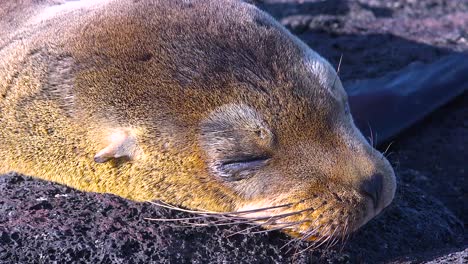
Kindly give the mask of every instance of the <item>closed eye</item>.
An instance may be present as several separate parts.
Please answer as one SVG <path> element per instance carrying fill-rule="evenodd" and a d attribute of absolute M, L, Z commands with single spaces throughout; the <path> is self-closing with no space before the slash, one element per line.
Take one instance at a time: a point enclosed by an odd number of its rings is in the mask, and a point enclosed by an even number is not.
<path fill-rule="evenodd" d="M 226 160 L 219 164 L 218 168 L 225 176 L 226 180 L 239 180 L 248 176 L 252 172 L 262 167 L 268 162 L 269 158 L 268 156 L 249 156 L 247 157 L 237 157 L 232 159 Z"/>
<path fill-rule="evenodd" d="M 222 165 L 225 169 L 234 170 L 241 170 L 248 169 L 250 168 L 259 166 L 264 164 L 267 159 L 268 161 L 268 157 L 246 157 L 239 159 L 235 160 L 231 160 L 223 162 Z"/>

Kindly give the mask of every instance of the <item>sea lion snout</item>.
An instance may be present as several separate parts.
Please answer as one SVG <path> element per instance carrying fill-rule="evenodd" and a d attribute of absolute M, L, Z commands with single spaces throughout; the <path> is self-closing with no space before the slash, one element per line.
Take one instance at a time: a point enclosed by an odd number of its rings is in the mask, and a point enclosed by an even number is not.
<path fill-rule="evenodd" d="M 375 210 L 376 209 L 377 209 L 381 203 L 381 195 L 383 187 L 383 178 L 381 174 L 376 174 L 371 177 L 371 179 L 364 181 L 360 189 L 363 194 L 369 196 L 371 199 Z"/>
<path fill-rule="evenodd" d="M 359 192 L 369 199 L 372 206 L 368 206 L 369 215 L 369 219 L 377 215 L 386 207 L 391 203 L 394 197 L 395 192 L 396 188 L 395 177 L 392 169 L 385 177 L 383 173 L 377 173 L 373 175 L 368 179 L 364 180 L 359 187 Z"/>
<path fill-rule="evenodd" d="M 350 165 L 347 170 L 351 173 L 350 177 L 344 173 L 338 181 L 346 184 L 347 178 L 351 178 L 351 184 L 350 188 L 357 192 L 359 198 L 364 206 L 363 212 L 364 216 L 360 222 L 358 227 L 362 226 L 374 217 L 381 213 L 381 211 L 391 203 L 394 197 L 396 189 L 396 179 L 394 171 L 390 163 L 382 153 L 372 147 L 361 135 L 355 126 L 352 126 L 354 131 L 347 135 L 345 141 L 354 141 L 354 147 L 348 148 L 348 153 L 340 158 Z M 349 135 L 355 135 L 350 137 Z"/>
<path fill-rule="evenodd" d="M 367 218 L 363 221 L 362 225 L 378 214 L 391 203 L 394 197 L 396 189 L 396 179 L 394 171 L 390 163 L 381 153 L 365 142 L 364 148 L 368 150 L 361 154 L 357 154 L 356 160 L 358 164 L 357 166 L 361 166 L 360 170 L 361 172 L 354 184 L 354 185 L 357 190 L 367 200 Z"/>
<path fill-rule="evenodd" d="M 389 206 L 393 199 L 395 195 L 396 189 L 396 177 L 394 171 L 392 167 L 386 158 L 384 158 L 382 154 L 378 153 L 381 161 L 383 160 L 382 168 L 382 172 L 374 174 L 369 180 L 364 182 L 361 186 L 361 190 L 370 192 L 374 191 L 375 194 L 372 197 L 375 203 L 374 205 L 375 213 L 376 214 L 380 213 L 385 207 Z"/>

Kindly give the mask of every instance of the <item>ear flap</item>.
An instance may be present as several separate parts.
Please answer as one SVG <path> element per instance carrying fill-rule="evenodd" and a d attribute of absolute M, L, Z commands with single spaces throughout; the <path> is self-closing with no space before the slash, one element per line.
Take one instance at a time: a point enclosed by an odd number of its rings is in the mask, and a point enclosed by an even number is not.
<path fill-rule="evenodd" d="M 123 129 L 119 129 L 112 133 L 109 138 L 109 144 L 103 149 L 98 152 L 94 157 L 94 161 L 98 163 L 103 163 L 111 159 L 116 158 L 127 157 L 131 159 L 135 157 L 137 151 L 137 147 L 136 136 L 130 131 Z"/>

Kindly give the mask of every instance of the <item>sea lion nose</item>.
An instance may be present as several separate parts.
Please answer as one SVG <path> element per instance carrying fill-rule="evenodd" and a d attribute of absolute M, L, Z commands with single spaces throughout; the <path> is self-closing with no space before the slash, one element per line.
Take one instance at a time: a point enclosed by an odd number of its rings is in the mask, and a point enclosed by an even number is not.
<path fill-rule="evenodd" d="M 374 174 L 371 178 L 366 180 L 361 184 L 360 189 L 361 193 L 371 198 L 373 202 L 374 208 L 376 210 L 378 209 L 380 204 L 381 204 L 382 191 L 383 187 L 383 178 L 382 174 Z"/>

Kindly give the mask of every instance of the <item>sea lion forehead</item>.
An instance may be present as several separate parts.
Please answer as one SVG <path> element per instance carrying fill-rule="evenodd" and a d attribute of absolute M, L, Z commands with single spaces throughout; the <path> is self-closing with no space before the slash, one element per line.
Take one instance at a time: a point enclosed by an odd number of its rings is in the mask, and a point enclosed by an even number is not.
<path fill-rule="evenodd" d="M 241 35 L 234 38 L 241 42 L 245 41 L 248 45 L 244 45 L 238 51 L 241 55 L 239 62 L 243 59 L 255 59 L 258 68 L 255 71 L 255 75 L 260 76 L 261 68 L 268 69 L 268 73 L 275 76 L 267 76 L 268 80 L 275 80 L 281 79 L 280 84 L 288 83 L 288 86 L 298 89 L 323 89 L 335 98 L 340 99 L 345 96 L 345 92 L 338 77 L 337 73 L 328 61 L 310 48 L 301 40 L 288 31 L 268 14 L 259 9 L 253 5 L 240 1 L 227 0 L 227 2 L 234 3 L 242 8 L 233 9 L 231 16 L 234 20 L 230 23 L 237 23 L 241 24 L 243 28 L 227 33 L 230 35 Z M 218 4 L 225 1 L 214 1 Z M 249 45 L 253 43 L 257 45 Z"/>
<path fill-rule="evenodd" d="M 206 23 L 206 28 L 199 27 L 200 33 L 206 37 L 203 48 L 213 51 L 208 58 L 212 59 L 215 63 L 222 59 L 224 68 L 230 70 L 232 75 L 241 74 L 237 80 L 259 81 L 266 80 L 272 85 L 274 81 L 281 86 L 287 83 L 287 87 L 306 86 L 312 90 L 317 85 L 331 92 L 336 97 L 341 97 L 343 91 L 336 92 L 334 88 L 340 90 L 341 84 L 337 78 L 337 73 L 328 62 L 299 39 L 288 31 L 268 14 L 250 4 L 235 0 L 226 0 L 222 1 L 202 1 L 200 5 L 209 13 L 213 13 L 216 18 L 200 17 L 196 19 L 200 25 Z M 227 4 L 232 5 L 228 12 L 220 7 Z M 216 51 L 221 52 L 221 58 L 217 57 Z M 265 89 L 273 89 L 276 87 L 268 87 Z"/>

